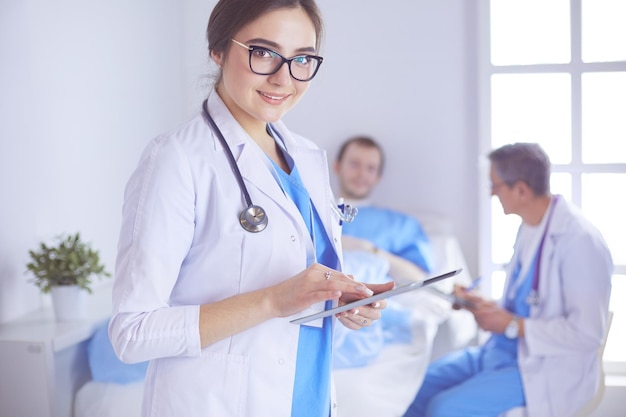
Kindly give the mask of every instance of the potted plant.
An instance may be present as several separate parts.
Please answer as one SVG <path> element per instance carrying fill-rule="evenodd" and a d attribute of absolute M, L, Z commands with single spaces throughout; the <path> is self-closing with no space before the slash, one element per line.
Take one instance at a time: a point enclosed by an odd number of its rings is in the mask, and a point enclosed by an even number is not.
<path fill-rule="evenodd" d="M 100 263 L 99 252 L 81 240 L 80 233 L 73 235 L 62 235 L 56 238 L 57 244 L 49 246 L 42 242 L 37 250 L 29 250 L 31 260 L 27 265 L 27 269 L 35 276 L 31 281 L 40 288 L 43 293 L 52 293 L 54 311 L 58 320 L 67 320 L 84 318 L 86 307 L 85 295 L 92 292 L 91 284 L 93 276 L 106 277 L 110 276 L 104 265 Z"/>

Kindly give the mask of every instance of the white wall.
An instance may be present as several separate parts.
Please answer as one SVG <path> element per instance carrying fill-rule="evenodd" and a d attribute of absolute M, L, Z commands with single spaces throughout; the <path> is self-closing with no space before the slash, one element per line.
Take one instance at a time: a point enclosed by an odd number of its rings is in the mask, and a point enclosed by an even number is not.
<path fill-rule="evenodd" d="M 124 185 L 146 142 L 154 135 L 178 122 L 183 114 L 181 106 L 185 92 L 181 87 L 183 80 L 182 50 L 183 38 L 182 10 L 175 1 L 162 1 L 155 5 L 149 0 L 63 1 L 24 0 L 0 2 L 0 142 L 0 321 L 7 321 L 39 307 L 41 301 L 37 288 L 26 282 L 25 266 L 28 249 L 63 232 L 80 231 L 84 238 L 100 250 L 104 261 L 112 272 Z"/>
<path fill-rule="evenodd" d="M 387 161 L 384 177 L 373 197 L 375 202 L 408 210 L 442 214 L 449 217 L 466 255 L 471 273 L 476 275 L 478 266 L 477 237 L 478 230 L 477 169 L 478 160 L 476 76 L 475 3 L 464 0 L 388 0 L 384 2 L 357 0 L 318 0 L 324 14 L 327 33 L 322 53 L 325 59 L 318 75 L 301 103 L 284 118 L 291 128 L 309 137 L 328 150 L 332 162 L 342 141 L 349 136 L 362 133 L 371 135 L 380 141 L 385 148 Z"/>
<path fill-rule="evenodd" d="M 78 231 L 100 251 L 109 270 L 113 270 L 124 185 L 147 141 L 158 133 L 170 129 L 197 110 L 206 92 L 207 56 L 204 32 L 213 1 L 81 0 L 24 0 L 0 2 L 0 255 L 0 323 L 14 319 L 48 302 L 28 280 L 25 270 L 28 249 L 62 232 Z M 318 0 L 326 19 L 325 61 L 306 98 L 285 118 L 290 128 L 318 142 L 333 157 L 339 142 L 351 134 L 368 133 L 383 141 L 388 157 L 387 172 L 375 200 L 401 208 L 417 208 L 450 216 L 473 273 L 477 273 L 476 120 L 474 81 L 473 3 L 462 0 L 386 0 Z"/>

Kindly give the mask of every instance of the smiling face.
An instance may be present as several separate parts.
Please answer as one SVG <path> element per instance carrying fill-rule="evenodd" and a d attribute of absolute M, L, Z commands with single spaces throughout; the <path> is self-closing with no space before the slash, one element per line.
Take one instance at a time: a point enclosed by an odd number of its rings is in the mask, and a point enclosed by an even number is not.
<path fill-rule="evenodd" d="M 253 132 L 264 131 L 266 124 L 278 120 L 299 101 L 309 87 L 309 82 L 297 81 L 290 76 L 288 65 L 284 63 L 274 75 L 259 75 L 252 72 L 249 65 L 249 51 L 232 42 L 225 52 L 210 54 L 222 71 L 222 76 L 217 88 L 218 93 L 236 120 L 253 136 Z M 299 54 L 315 54 L 317 33 L 311 20 L 304 10 L 299 8 L 278 9 L 266 13 L 245 26 L 234 35 L 234 39 L 246 45 L 263 46 L 275 51 L 288 58 Z"/>

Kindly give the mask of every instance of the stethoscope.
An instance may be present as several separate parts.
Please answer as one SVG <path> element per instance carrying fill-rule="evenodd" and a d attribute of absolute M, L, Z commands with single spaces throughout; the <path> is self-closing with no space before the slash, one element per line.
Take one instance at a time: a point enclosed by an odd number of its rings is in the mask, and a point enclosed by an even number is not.
<path fill-rule="evenodd" d="M 253 233 L 257 233 L 263 231 L 267 226 L 268 222 L 268 218 L 264 209 L 260 206 L 253 204 L 251 198 L 243 180 L 243 178 L 232 153 L 223 135 L 208 111 L 207 104 L 208 99 L 203 102 L 203 111 L 205 118 L 216 134 L 226 152 L 231 168 L 237 180 L 242 193 L 246 201 L 247 207 L 239 213 L 239 219 L 240 224 L 244 230 Z"/>
<path fill-rule="evenodd" d="M 340 198 L 338 203 L 336 206 L 332 201 L 330 202 L 331 208 L 334 213 L 339 219 L 339 224 L 342 225 L 342 222 L 348 222 L 346 223 L 352 222 L 358 213 L 358 209 L 348 204 L 344 204 L 343 199 L 344 198 Z"/>
<path fill-rule="evenodd" d="M 531 291 L 529 295 L 526 300 L 527 304 L 534 306 L 538 306 L 541 300 L 540 299 L 538 291 L 539 283 L 539 274 L 544 243 L 547 235 L 553 212 L 559 197 L 560 196 L 556 195 L 553 200 L 550 209 L 546 223 L 538 248 L 537 260 L 535 269 L 533 273 L 533 279 L 532 284 Z"/>
<path fill-rule="evenodd" d="M 214 131 L 226 152 L 229 162 L 246 202 L 247 207 L 239 213 L 239 219 L 240 224 L 244 230 L 253 233 L 257 233 L 262 231 L 267 227 L 268 219 L 266 212 L 261 206 L 255 205 L 252 201 L 239 169 L 232 153 L 222 133 L 209 113 L 207 105 L 207 99 L 203 103 L 203 113 L 207 122 Z M 340 226 L 342 221 L 347 222 L 352 222 L 358 212 L 357 208 L 348 205 L 344 205 L 342 201 L 338 206 L 331 202 L 331 207 L 340 220 Z"/>

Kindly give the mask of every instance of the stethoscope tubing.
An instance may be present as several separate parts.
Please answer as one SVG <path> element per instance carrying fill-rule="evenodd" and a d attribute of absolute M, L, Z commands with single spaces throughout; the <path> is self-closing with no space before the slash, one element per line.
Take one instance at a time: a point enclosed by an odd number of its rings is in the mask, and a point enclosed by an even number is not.
<path fill-rule="evenodd" d="M 207 106 L 207 99 L 203 103 L 203 114 L 205 119 L 210 125 L 217 136 L 220 142 L 225 149 L 228 160 L 229 158 L 229 163 L 238 183 L 247 205 L 247 207 L 253 206 L 253 204 L 247 188 L 244 183 L 243 178 L 232 153 L 222 133 L 209 113 Z"/>
<path fill-rule="evenodd" d="M 527 303 L 530 305 L 536 306 L 540 303 L 539 290 L 540 269 L 541 265 L 542 255 L 544 245 L 546 238 L 551 222 L 555 207 L 558 201 L 559 197 L 557 194 L 553 199 L 549 210 L 548 217 L 538 248 L 537 259 L 535 270 L 533 274 L 533 279 L 532 283 L 531 292 L 527 299 Z"/>
<path fill-rule="evenodd" d="M 220 130 L 213 119 L 210 115 L 207 105 L 208 99 L 203 102 L 203 114 L 205 119 L 217 136 L 225 151 L 231 168 L 246 202 L 246 208 L 239 213 L 239 222 L 243 229 L 252 233 L 257 233 L 263 231 L 266 227 L 268 223 L 268 218 L 265 210 L 261 207 L 253 204 L 250 195 L 244 182 L 243 178 L 229 146 Z"/>
<path fill-rule="evenodd" d="M 221 131 L 208 111 L 208 98 L 202 104 L 204 118 L 217 136 L 225 151 L 230 165 L 245 200 L 247 206 L 240 214 L 240 224 L 246 231 L 254 233 L 264 230 L 267 225 L 267 214 L 263 208 L 253 204 L 252 200 L 245 184 L 243 178 L 233 154 Z M 331 202 L 334 213 L 339 217 L 341 226 L 341 221 L 350 222 L 353 220 L 358 212 L 357 208 L 349 205 L 340 205 L 341 209 Z"/>

